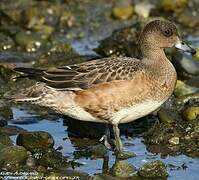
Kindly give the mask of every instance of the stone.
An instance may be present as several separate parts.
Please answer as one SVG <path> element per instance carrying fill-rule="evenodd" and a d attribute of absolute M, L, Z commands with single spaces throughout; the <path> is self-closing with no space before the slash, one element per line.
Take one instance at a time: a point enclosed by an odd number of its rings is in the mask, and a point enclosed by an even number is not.
<path fill-rule="evenodd" d="M 199 118 L 199 108 L 197 105 L 196 107 L 192 106 L 193 107 L 189 107 L 184 110 L 182 114 L 183 114 L 183 119 L 187 121 L 193 121 L 197 119 L 198 116 Z"/>
<path fill-rule="evenodd" d="M 70 163 L 69 163 L 67 158 L 64 156 L 63 156 L 61 152 L 58 152 L 54 150 L 49 150 L 49 151 L 44 153 L 38 161 L 39 164 L 45 167 L 49 167 L 59 169 L 57 168 L 66 167 L 70 166 Z"/>
<path fill-rule="evenodd" d="M 54 144 L 54 141 L 52 137 L 49 133 L 41 131 L 36 131 L 32 132 L 25 132 L 21 133 L 17 136 L 16 143 L 16 144 L 24 147 L 28 150 L 32 152 L 33 152 L 38 149 L 42 149 L 44 150 L 48 148 L 52 148 Z"/>
<path fill-rule="evenodd" d="M 3 148 L 0 152 L 0 167 L 10 166 L 11 165 L 16 166 L 16 164 L 23 164 L 25 163 L 28 156 L 27 154 L 27 150 L 24 147 L 20 146 L 10 146 Z"/>
<path fill-rule="evenodd" d="M 112 174 L 117 177 L 124 178 L 129 178 L 133 176 L 134 176 L 134 175 L 136 172 L 136 168 L 130 164 L 124 161 L 118 161 L 113 165 L 112 170 Z"/>
<path fill-rule="evenodd" d="M 6 134 L 11 136 L 12 135 L 17 135 L 19 133 L 26 132 L 26 130 L 22 128 L 16 126 L 10 125 L 5 126 L 0 128 L 0 133 L 2 134 Z"/>
<path fill-rule="evenodd" d="M 164 178 L 168 177 L 168 175 L 165 164 L 161 161 L 160 160 L 156 160 L 156 161 L 149 162 L 144 164 L 138 171 L 138 172 L 141 177 L 148 178 Z"/>
<path fill-rule="evenodd" d="M 155 5 L 153 5 L 148 2 L 141 2 L 135 5 L 135 11 L 137 15 L 143 17 L 144 18 L 148 18 L 151 10 L 154 6 Z"/>
<path fill-rule="evenodd" d="M 168 0 L 161 0 L 160 2 L 160 6 L 164 11 L 171 12 L 171 11 L 176 13 L 180 13 L 185 9 L 188 4 L 188 0 L 172 0 L 174 1 Z"/>
<path fill-rule="evenodd" d="M 112 14 L 114 18 L 122 20 L 126 20 L 128 19 L 133 15 L 134 9 L 132 5 L 127 5 L 129 6 L 122 6 L 114 7 L 112 11 Z"/>
<path fill-rule="evenodd" d="M 195 59 L 198 60 L 199 60 L 199 48 L 194 49 L 196 50 L 196 54 L 194 56 Z"/>
<path fill-rule="evenodd" d="M 0 143 L 7 146 L 12 146 L 13 144 L 11 139 L 10 138 L 7 134 L 0 134 Z"/>

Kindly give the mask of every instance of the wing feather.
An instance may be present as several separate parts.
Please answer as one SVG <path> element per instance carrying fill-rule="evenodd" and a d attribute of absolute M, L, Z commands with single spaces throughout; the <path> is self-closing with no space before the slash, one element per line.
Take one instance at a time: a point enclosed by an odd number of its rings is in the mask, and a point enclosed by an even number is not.
<path fill-rule="evenodd" d="M 127 80 L 132 79 L 135 73 L 142 69 L 143 64 L 140 60 L 132 58 L 118 58 L 106 58 L 87 62 L 78 64 L 60 67 L 54 69 L 46 70 L 40 70 L 31 68 L 31 72 L 26 68 L 17 68 L 16 71 L 24 72 L 28 76 L 38 81 L 44 82 L 49 87 L 61 90 L 70 89 L 86 89 L 100 83 L 108 82 L 118 80 Z"/>

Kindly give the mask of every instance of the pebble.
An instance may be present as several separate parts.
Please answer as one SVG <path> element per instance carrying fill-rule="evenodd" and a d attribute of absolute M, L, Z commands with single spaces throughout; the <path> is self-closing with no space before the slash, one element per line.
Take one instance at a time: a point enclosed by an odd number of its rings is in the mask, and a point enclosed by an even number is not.
<path fill-rule="evenodd" d="M 130 18 L 130 16 L 131 18 L 134 12 L 134 9 L 132 5 L 127 5 L 129 6 L 122 6 L 114 7 L 112 11 L 112 14 L 114 18 L 122 20 L 126 20 Z"/>
<path fill-rule="evenodd" d="M 179 137 L 171 137 L 173 138 L 169 139 L 169 143 L 172 145 L 178 145 L 180 141 Z"/>

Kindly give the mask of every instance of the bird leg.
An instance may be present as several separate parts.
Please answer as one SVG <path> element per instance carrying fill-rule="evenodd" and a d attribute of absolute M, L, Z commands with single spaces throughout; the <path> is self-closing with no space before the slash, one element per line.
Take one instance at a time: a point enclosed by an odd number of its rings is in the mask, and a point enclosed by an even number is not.
<path fill-rule="evenodd" d="M 118 128 L 118 124 L 113 124 L 113 129 L 116 145 L 116 149 L 119 153 L 123 152 L 123 147 L 120 137 L 120 129 Z"/>
<path fill-rule="evenodd" d="M 106 124 L 105 134 L 103 135 L 99 141 L 103 142 L 101 141 L 103 141 L 104 145 L 108 148 L 106 149 L 111 149 L 111 144 L 110 131 L 108 124 Z"/>
<path fill-rule="evenodd" d="M 133 152 L 123 151 L 123 147 L 122 142 L 120 138 L 120 129 L 118 128 L 118 124 L 113 124 L 113 128 L 115 140 L 116 150 L 117 159 L 127 159 L 135 156 L 135 154 Z"/>

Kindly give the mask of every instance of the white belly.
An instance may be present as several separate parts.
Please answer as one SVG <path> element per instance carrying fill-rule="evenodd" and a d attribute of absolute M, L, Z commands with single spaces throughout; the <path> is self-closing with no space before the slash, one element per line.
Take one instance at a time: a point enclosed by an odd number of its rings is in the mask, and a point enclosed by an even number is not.
<path fill-rule="evenodd" d="M 111 119 L 113 124 L 116 123 L 127 123 L 142 117 L 149 114 L 154 111 L 162 105 L 165 101 L 157 102 L 159 101 L 148 101 L 143 103 L 135 105 L 131 107 L 123 109 L 113 114 L 113 115 Z"/>

